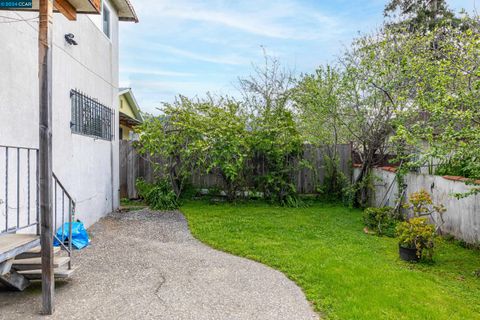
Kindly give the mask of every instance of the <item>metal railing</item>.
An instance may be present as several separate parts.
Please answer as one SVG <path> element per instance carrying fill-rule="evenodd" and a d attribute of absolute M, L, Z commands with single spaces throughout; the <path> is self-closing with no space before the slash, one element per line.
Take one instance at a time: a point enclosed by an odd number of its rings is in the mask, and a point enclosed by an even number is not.
<path fill-rule="evenodd" d="M 35 232 L 38 236 L 40 232 L 39 181 L 39 150 L 35 148 L 6 146 L 0 144 L 0 235 L 16 233 L 20 231 L 29 232 Z M 53 174 L 53 203 L 52 201 L 54 239 L 60 244 L 61 248 L 67 252 L 70 259 L 68 266 L 71 270 L 72 246 L 71 238 L 72 232 L 72 223 L 74 219 L 76 203 L 55 174 Z M 68 221 L 68 228 L 64 225 Z M 61 230 L 60 236 L 56 235 Z"/>
<path fill-rule="evenodd" d="M 10 233 L 16 233 L 21 230 L 36 227 L 36 233 L 39 234 L 39 195 L 38 186 L 39 182 L 38 165 L 38 149 L 25 147 L 16 147 L 0 145 L 0 235 Z"/>
<path fill-rule="evenodd" d="M 70 259 L 68 266 L 70 270 L 72 266 L 72 236 L 72 223 L 74 219 L 76 203 L 57 177 L 53 172 L 53 193 L 54 200 L 53 198 L 54 224 L 54 230 L 61 231 L 59 238 L 56 231 L 54 235 L 54 238 L 60 245 L 62 249 L 66 251 Z M 65 219 L 68 218 L 68 230 L 65 230 Z M 61 227 L 57 227 L 61 220 Z"/>

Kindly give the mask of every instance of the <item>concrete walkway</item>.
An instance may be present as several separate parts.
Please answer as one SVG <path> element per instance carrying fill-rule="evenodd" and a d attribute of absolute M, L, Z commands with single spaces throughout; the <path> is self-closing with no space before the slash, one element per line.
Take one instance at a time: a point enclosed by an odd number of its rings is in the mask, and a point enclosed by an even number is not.
<path fill-rule="evenodd" d="M 74 264 L 79 268 L 73 278 L 66 282 L 57 282 L 56 301 L 56 314 L 52 317 L 40 317 L 40 284 L 34 285 L 22 293 L 7 292 L 0 286 L 0 319 L 118 319 L 219 320 L 240 319 L 305 320 L 318 319 L 299 288 L 281 273 L 258 263 L 214 250 L 194 239 L 191 235 L 183 215 L 177 212 L 161 213 L 144 210 L 128 213 L 116 213 L 100 221 L 91 228 L 92 244 L 89 248 L 76 253 Z"/>

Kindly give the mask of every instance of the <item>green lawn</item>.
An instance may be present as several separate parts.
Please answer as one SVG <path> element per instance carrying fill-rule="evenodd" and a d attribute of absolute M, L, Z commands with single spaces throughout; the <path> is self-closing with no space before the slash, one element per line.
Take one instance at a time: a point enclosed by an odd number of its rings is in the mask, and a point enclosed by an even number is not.
<path fill-rule="evenodd" d="M 314 305 L 316 310 L 326 318 L 335 319 L 480 319 L 480 279 L 473 274 L 480 268 L 480 252 L 466 249 L 449 242 L 442 242 L 438 246 L 434 265 L 411 264 L 398 260 L 396 239 L 378 237 L 364 234 L 360 211 L 331 204 L 316 204 L 308 208 L 297 209 L 273 207 L 266 204 L 212 205 L 201 202 L 188 202 L 181 209 L 188 219 L 193 235 L 212 247 L 261 262 L 283 272 L 303 289 L 307 297 Z"/>

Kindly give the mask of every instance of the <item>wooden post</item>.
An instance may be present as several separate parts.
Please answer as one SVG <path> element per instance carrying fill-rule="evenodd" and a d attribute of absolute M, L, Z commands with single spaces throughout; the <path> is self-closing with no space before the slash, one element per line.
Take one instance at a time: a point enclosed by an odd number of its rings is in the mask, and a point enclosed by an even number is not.
<path fill-rule="evenodd" d="M 42 252 L 42 302 L 43 304 L 42 313 L 46 315 L 51 315 L 54 311 L 54 297 L 53 248 L 53 235 L 52 222 L 53 218 L 52 203 L 52 186 L 53 182 L 52 171 L 52 62 L 52 46 L 53 0 L 40 0 L 39 7 L 39 52 L 38 56 L 39 60 L 39 165 L 41 232 L 40 236 Z"/>

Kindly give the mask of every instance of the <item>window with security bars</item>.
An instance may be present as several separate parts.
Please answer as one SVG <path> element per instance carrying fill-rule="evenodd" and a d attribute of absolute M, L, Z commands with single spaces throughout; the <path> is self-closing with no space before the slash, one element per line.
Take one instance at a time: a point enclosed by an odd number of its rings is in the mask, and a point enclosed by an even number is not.
<path fill-rule="evenodd" d="M 70 94 L 71 100 L 72 111 L 71 128 L 73 133 L 79 134 L 110 141 L 114 139 L 114 132 L 115 128 L 114 123 L 114 111 L 100 103 L 96 100 L 76 90 L 71 90 Z"/>

